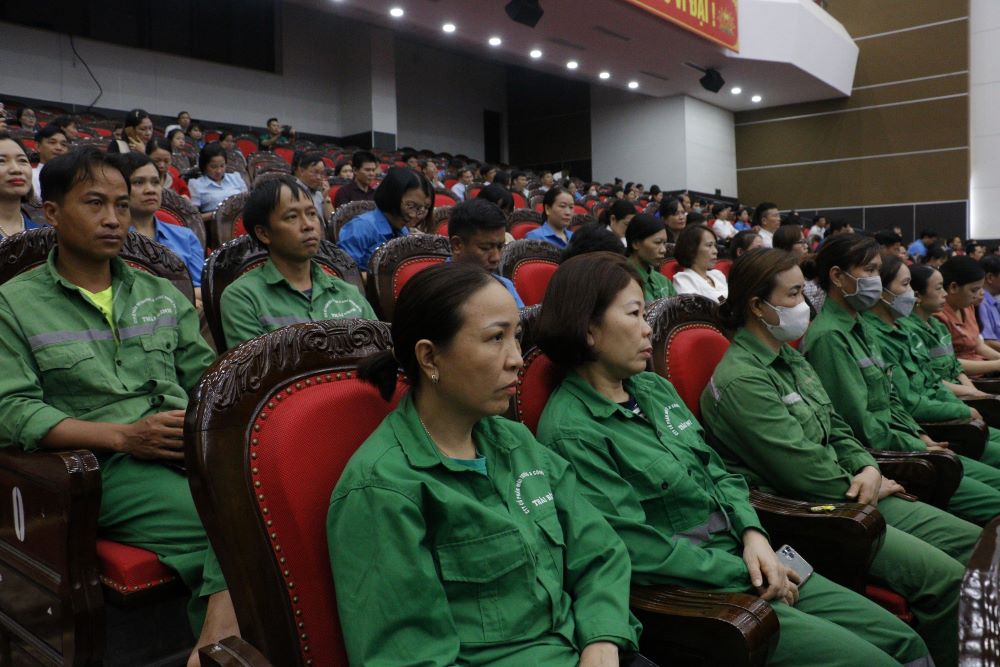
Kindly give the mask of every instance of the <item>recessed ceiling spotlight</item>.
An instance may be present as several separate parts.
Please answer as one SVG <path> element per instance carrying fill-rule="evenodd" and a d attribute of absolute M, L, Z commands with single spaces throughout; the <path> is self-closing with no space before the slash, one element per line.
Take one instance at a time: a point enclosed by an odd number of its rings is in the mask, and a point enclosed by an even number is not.
<path fill-rule="evenodd" d="M 490 38 L 489 38 L 488 42 L 490 46 L 497 47 L 502 44 L 502 38 L 495 36 Z"/>
<path fill-rule="evenodd" d="M 454 33 L 456 30 L 456 26 L 452 23 L 446 23 L 442 25 L 442 30 L 447 33 Z"/>
<path fill-rule="evenodd" d="M 395 18 L 401 18 L 404 14 L 404 10 L 399 7 L 392 7 L 389 12 L 391 16 Z"/>
<path fill-rule="evenodd" d="M 760 103 L 762 100 L 762 96 L 760 95 L 753 95 L 751 99 L 752 103 Z"/>
<path fill-rule="evenodd" d="M 599 73 L 599 78 L 603 80 L 611 79 L 610 78 L 611 76 L 610 72 L 604 71 L 603 71 Z"/>
<path fill-rule="evenodd" d="M 731 94 L 736 95 L 738 95 L 742 93 L 742 88 L 738 86 L 734 86 L 731 90 Z"/>
<path fill-rule="evenodd" d="M 638 81 L 628 81 L 628 88 L 633 90 L 638 88 L 640 86 L 639 85 Z"/>
<path fill-rule="evenodd" d="M 536 59 L 541 58 L 543 54 L 541 50 L 537 49 L 532 49 L 529 54 L 531 58 Z"/>
<path fill-rule="evenodd" d="M 571 70 L 576 70 L 579 66 L 578 62 L 574 60 L 573 60 L 566 62 L 566 67 Z"/>

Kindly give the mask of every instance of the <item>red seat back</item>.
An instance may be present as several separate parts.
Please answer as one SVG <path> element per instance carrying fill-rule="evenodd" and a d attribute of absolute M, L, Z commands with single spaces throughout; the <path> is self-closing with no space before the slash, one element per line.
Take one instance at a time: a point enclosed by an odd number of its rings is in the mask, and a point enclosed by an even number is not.
<path fill-rule="evenodd" d="M 676 274 L 683 270 L 676 259 L 666 259 L 660 266 L 660 273 L 672 280 Z"/>
<path fill-rule="evenodd" d="M 393 287 L 392 285 L 394 299 L 398 299 L 400 293 L 405 284 L 416 274 L 425 269 L 445 261 L 445 257 L 419 257 L 405 260 L 397 266 L 393 276 Z"/>
<path fill-rule="evenodd" d="M 436 232 L 438 235 L 448 237 L 449 221 L 445 220 L 439 223 Z"/>
<path fill-rule="evenodd" d="M 526 235 L 533 230 L 539 228 L 541 225 L 531 222 L 521 222 L 513 225 L 511 229 L 511 234 L 515 240 L 519 240 L 525 238 Z"/>
<path fill-rule="evenodd" d="M 456 178 L 448 178 L 444 180 L 444 184 L 446 188 L 451 188 L 460 181 Z"/>
<path fill-rule="evenodd" d="M 518 192 L 512 192 L 512 196 L 514 200 L 514 208 L 519 209 L 528 208 L 528 203 L 526 199 L 522 193 Z"/>
<path fill-rule="evenodd" d="M 585 215 L 589 215 L 590 211 L 585 207 L 579 204 L 574 204 L 574 214 Z"/>
<path fill-rule="evenodd" d="M 434 207 L 449 206 L 453 206 L 460 202 L 456 196 L 439 192 L 435 192 L 434 199 Z"/>
<path fill-rule="evenodd" d="M 729 340 L 717 329 L 705 323 L 690 323 L 681 325 L 673 332 L 668 342 L 665 353 L 665 364 L 668 371 L 667 376 L 689 409 L 700 419 L 700 398 L 704 389 L 729 346 Z"/>
<path fill-rule="evenodd" d="M 723 273 L 728 278 L 733 263 L 732 260 L 725 259 L 721 259 L 716 262 L 714 268 Z"/>
<path fill-rule="evenodd" d="M 182 226 L 186 226 L 181 220 L 170 211 L 162 208 L 156 212 L 155 217 L 162 221 L 172 225 Z"/>
<path fill-rule="evenodd" d="M 512 281 L 525 306 L 531 306 L 542 302 L 548 283 L 558 267 L 558 264 L 552 261 L 540 259 L 530 259 L 520 262 L 514 270 Z"/>
<path fill-rule="evenodd" d="M 275 146 L 272 150 L 274 154 L 280 157 L 291 166 L 294 156 L 294 150 L 286 146 Z"/>
<path fill-rule="evenodd" d="M 241 213 L 234 222 L 232 234 L 233 238 L 236 238 L 242 236 L 247 235 L 247 231 L 246 231 L 242 213 Z"/>
<path fill-rule="evenodd" d="M 236 143 L 237 148 L 247 159 L 258 150 L 257 142 L 249 138 L 237 138 Z"/>
<path fill-rule="evenodd" d="M 524 356 L 524 363 L 518 374 L 516 394 L 512 406 L 512 417 L 526 425 L 535 434 L 541 415 L 550 396 L 562 381 L 564 374 L 540 349 L 535 348 L 526 352 Z"/>
<path fill-rule="evenodd" d="M 540 213 L 544 213 L 544 204 L 540 202 L 535 204 L 534 209 L 536 212 Z"/>

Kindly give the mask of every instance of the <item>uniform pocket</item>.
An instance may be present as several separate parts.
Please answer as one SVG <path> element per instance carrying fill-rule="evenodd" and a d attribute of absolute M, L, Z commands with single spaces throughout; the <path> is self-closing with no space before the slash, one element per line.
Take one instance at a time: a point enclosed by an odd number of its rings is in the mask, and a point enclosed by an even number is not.
<path fill-rule="evenodd" d="M 58 407 L 66 406 L 76 411 L 86 411 L 95 407 L 101 403 L 101 391 L 95 391 L 101 384 L 106 375 L 95 358 L 95 351 L 91 343 L 76 343 L 51 346 L 39 349 L 34 354 L 39 369 L 46 402 Z"/>
<path fill-rule="evenodd" d="M 890 391 L 889 380 L 882 368 L 873 363 L 860 369 L 867 389 L 867 405 L 869 412 L 874 413 L 889 409 L 889 397 Z"/>
<path fill-rule="evenodd" d="M 646 523 L 656 526 L 670 526 L 673 533 L 684 529 L 685 515 L 690 511 L 695 509 L 690 502 L 698 493 L 685 467 L 670 456 L 664 455 L 654 461 L 642 471 L 626 478 L 634 490 L 646 516 Z"/>
<path fill-rule="evenodd" d="M 174 355 L 177 345 L 177 331 L 172 328 L 162 328 L 151 334 L 139 336 L 139 342 L 144 352 L 143 359 L 151 378 L 172 381 L 176 381 L 176 371 L 174 363 Z"/>

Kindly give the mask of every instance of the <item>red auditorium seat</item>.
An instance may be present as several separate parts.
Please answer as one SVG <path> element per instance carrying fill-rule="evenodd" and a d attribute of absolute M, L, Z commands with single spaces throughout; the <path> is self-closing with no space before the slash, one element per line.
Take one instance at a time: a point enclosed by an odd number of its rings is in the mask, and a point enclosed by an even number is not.
<path fill-rule="evenodd" d="M 372 255 L 368 268 L 367 295 L 369 301 L 382 320 L 391 321 L 396 299 L 406 282 L 414 275 L 425 268 L 443 262 L 451 256 L 450 240 L 443 236 L 428 234 L 420 234 L 391 239 L 376 249 Z"/>
<path fill-rule="evenodd" d="M 248 159 L 258 151 L 258 145 L 257 138 L 250 135 L 241 135 L 236 138 L 236 145 L 238 150 Z"/>
<path fill-rule="evenodd" d="M 529 306 L 541 303 L 548 283 L 558 266 L 560 250 L 551 244 L 537 240 L 522 239 L 506 245 L 502 254 L 499 271 L 505 277 L 512 281 L 525 306 Z"/>
<path fill-rule="evenodd" d="M 103 584 L 117 593 L 124 599 L 158 586 L 162 586 L 178 580 L 178 575 L 172 570 L 161 563 L 155 554 L 147 550 L 103 539 L 96 539 L 96 550 L 100 565 L 100 579 Z"/>
<path fill-rule="evenodd" d="M 668 258 L 660 265 L 659 269 L 662 274 L 672 280 L 674 276 L 682 270 L 683 270 L 676 259 Z"/>
<path fill-rule="evenodd" d="M 715 264 L 714 268 L 718 270 L 728 277 L 730 271 L 733 263 L 732 260 L 726 259 L 719 259 Z"/>
<path fill-rule="evenodd" d="M 514 202 L 514 209 L 524 209 L 528 207 L 527 201 L 524 196 L 524 195 L 518 192 L 511 192 Z"/>
<path fill-rule="evenodd" d="M 542 225 L 534 222 L 520 222 L 511 226 L 511 234 L 515 240 L 519 240 L 524 239 L 527 234 L 533 230 L 538 228 Z"/>
<path fill-rule="evenodd" d="M 272 148 L 273 153 L 281 158 L 290 165 L 292 164 L 295 151 L 290 147 L 279 145 Z"/>
<path fill-rule="evenodd" d="M 446 188 L 450 189 L 456 184 L 460 181 L 456 178 L 448 178 L 444 180 L 444 184 Z"/>
<path fill-rule="evenodd" d="M 434 207 L 445 206 L 453 206 L 459 203 L 458 197 L 449 190 L 441 189 L 436 189 L 434 196 Z"/>
<path fill-rule="evenodd" d="M 218 247 L 232 239 L 246 234 L 242 219 L 243 209 L 249 196 L 249 192 L 243 192 L 231 196 L 224 200 L 215 211 L 209 230 L 209 237 L 212 247 Z"/>
<path fill-rule="evenodd" d="M 476 198 L 484 186 L 481 184 L 475 184 L 467 187 L 465 197 L 466 200 L 470 200 Z"/>
<path fill-rule="evenodd" d="M 590 210 L 583 206 L 579 204 L 574 204 L 574 215 L 583 215 L 585 216 L 590 215 Z"/>

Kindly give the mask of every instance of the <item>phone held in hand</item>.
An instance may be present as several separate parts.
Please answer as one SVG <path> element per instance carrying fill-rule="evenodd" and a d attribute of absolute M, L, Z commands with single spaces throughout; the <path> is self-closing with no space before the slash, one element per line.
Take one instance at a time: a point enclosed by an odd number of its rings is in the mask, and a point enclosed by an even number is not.
<path fill-rule="evenodd" d="M 786 544 L 780 547 L 775 553 L 779 561 L 797 573 L 801 579 L 800 586 L 806 582 L 813 572 L 813 567 L 790 546 Z"/>

